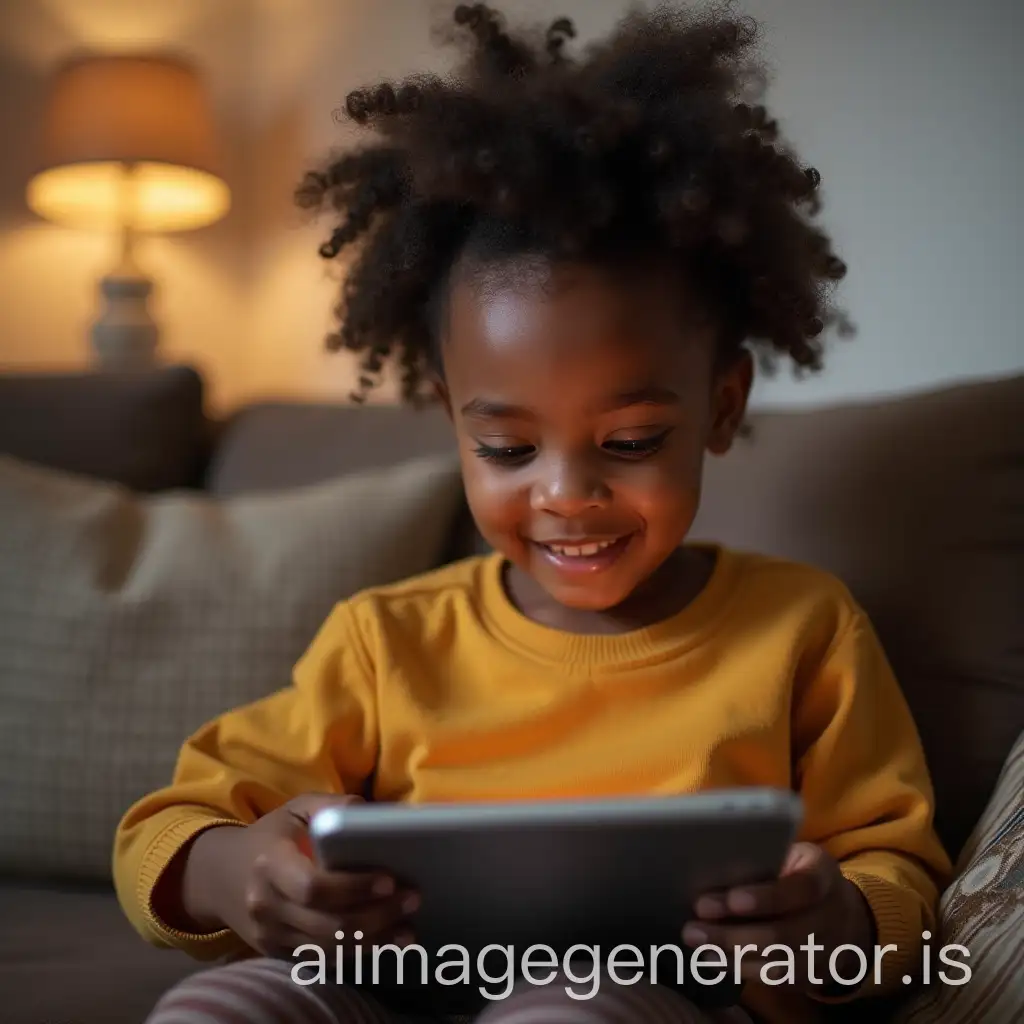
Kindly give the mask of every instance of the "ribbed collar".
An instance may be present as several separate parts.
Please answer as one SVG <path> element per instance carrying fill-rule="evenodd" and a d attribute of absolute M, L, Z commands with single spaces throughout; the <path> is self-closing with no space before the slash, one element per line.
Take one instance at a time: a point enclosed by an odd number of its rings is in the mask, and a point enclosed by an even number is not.
<path fill-rule="evenodd" d="M 499 552 L 488 555 L 482 568 L 482 616 L 489 630 L 504 643 L 536 661 L 558 664 L 563 670 L 585 672 L 599 666 L 603 671 L 619 671 L 642 666 L 675 657 L 699 645 L 716 626 L 735 588 L 739 577 L 737 556 L 718 545 L 692 545 L 712 552 L 716 559 L 712 574 L 702 591 L 680 611 L 670 617 L 652 625 L 618 634 L 581 634 L 556 629 L 529 619 L 510 600 L 504 585 L 506 561 Z"/>

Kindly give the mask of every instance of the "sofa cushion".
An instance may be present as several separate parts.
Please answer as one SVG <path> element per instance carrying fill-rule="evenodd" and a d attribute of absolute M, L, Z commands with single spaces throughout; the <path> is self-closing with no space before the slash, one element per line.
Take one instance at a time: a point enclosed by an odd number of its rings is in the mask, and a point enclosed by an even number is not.
<path fill-rule="evenodd" d="M 158 949 L 143 942 L 129 924 L 110 887 L 15 885 L 0 883 L 0 991 L 3 995 L 2 1021 L 7 1024 L 142 1024 L 162 994 L 174 984 L 203 966 L 180 952 Z"/>
<path fill-rule="evenodd" d="M 966 967 L 948 967 L 936 952 L 932 983 L 899 1014 L 895 1024 L 988 1024 L 1024 1021 L 1024 855 L 1024 731 L 1010 754 L 984 815 L 967 844 L 958 867 L 958 876 L 942 897 L 936 950 L 947 949 L 947 957 Z M 944 972 L 954 984 L 944 984 L 939 972 Z"/>
<path fill-rule="evenodd" d="M 202 381 L 195 371 L 186 367 L 171 367 L 154 371 L 0 375 L 0 454 L 117 483 L 144 492 L 197 486 L 208 450 L 208 428 L 204 418 Z"/>
<path fill-rule="evenodd" d="M 142 795 L 169 782 L 180 744 L 200 725 L 228 708 L 259 698 L 288 683 L 291 670 L 335 602 L 367 586 L 393 581 L 432 568 L 441 558 L 461 492 L 457 463 L 449 457 L 432 457 L 272 496 L 225 499 L 183 493 L 142 498 L 120 488 L 0 459 L 0 812 L 0 873 L 109 879 L 113 833 L 120 816 Z"/>
<path fill-rule="evenodd" d="M 984 808 L 1003 762 L 1024 722 L 1024 377 L 968 384 L 919 395 L 817 410 L 760 412 L 751 416 L 752 435 L 725 457 L 708 461 L 702 506 L 691 535 L 817 564 L 845 580 L 875 623 L 915 715 L 932 770 L 938 801 L 937 826 L 954 857 Z"/>
<path fill-rule="evenodd" d="M 205 483 L 210 492 L 222 496 L 306 485 L 346 473 L 393 464 L 418 456 L 455 451 L 454 432 L 439 404 L 420 409 L 390 405 L 331 405 L 307 403 L 259 403 L 241 409 L 222 428 Z"/>

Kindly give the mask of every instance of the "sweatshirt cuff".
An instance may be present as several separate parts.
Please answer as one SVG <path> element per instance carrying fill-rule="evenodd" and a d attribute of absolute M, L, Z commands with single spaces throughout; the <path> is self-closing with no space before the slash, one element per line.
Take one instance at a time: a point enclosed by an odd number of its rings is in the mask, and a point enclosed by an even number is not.
<path fill-rule="evenodd" d="M 246 948 L 239 938 L 228 929 L 205 933 L 190 933 L 173 928 L 158 915 L 153 905 L 153 895 L 157 884 L 172 861 L 185 845 L 210 828 L 223 826 L 246 827 L 238 820 L 203 813 L 197 809 L 171 823 L 157 835 L 143 857 L 137 880 L 137 900 L 154 938 L 159 944 L 179 949 L 200 960 L 212 960 L 240 952 Z"/>
<path fill-rule="evenodd" d="M 918 901 L 914 894 L 889 880 L 851 865 L 841 865 L 842 874 L 860 890 L 869 907 L 875 923 L 875 945 L 867 953 L 866 972 L 860 984 L 846 993 L 820 997 L 817 1001 L 824 1003 L 842 1003 L 869 997 L 878 997 L 905 990 L 918 982 L 923 939 Z"/>

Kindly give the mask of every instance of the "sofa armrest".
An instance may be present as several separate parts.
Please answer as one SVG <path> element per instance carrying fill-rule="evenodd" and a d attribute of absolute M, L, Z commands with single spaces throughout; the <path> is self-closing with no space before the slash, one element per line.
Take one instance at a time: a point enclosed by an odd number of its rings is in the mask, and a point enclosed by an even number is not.
<path fill-rule="evenodd" d="M 939 934 L 934 937 L 930 981 L 911 1003 L 901 1009 L 893 1024 L 938 1024 L 952 1020 L 962 1024 L 987 1024 L 1024 1020 L 1024 735 L 1022 731 L 1006 761 L 988 806 L 957 861 L 957 876 L 941 898 Z"/>
<path fill-rule="evenodd" d="M 204 415 L 204 386 L 198 372 L 188 367 L 170 367 L 134 372 L 26 373 L 0 375 L 0 453 L 21 461 L 118 484 L 142 493 L 195 487 L 200 484 L 211 444 L 210 425 Z"/>

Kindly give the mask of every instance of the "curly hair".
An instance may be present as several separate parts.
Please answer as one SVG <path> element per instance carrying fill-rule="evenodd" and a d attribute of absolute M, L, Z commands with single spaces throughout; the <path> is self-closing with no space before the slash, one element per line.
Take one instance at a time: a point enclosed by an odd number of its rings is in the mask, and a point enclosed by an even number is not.
<path fill-rule="evenodd" d="M 718 322 L 725 356 L 750 346 L 767 366 L 786 356 L 798 370 L 820 368 L 822 331 L 841 318 L 828 305 L 832 287 L 847 272 L 826 234 L 813 223 L 820 210 L 819 173 L 801 165 L 765 108 L 755 102 L 764 79 L 753 55 L 759 26 L 725 6 L 684 10 L 669 6 L 628 15 L 607 38 L 574 60 L 567 51 L 575 26 L 561 17 L 545 31 L 511 32 L 493 9 L 479 2 L 455 8 L 453 39 L 469 44 L 464 58 L 451 77 L 425 75 L 354 91 L 347 96 L 346 116 L 375 135 L 372 142 L 329 158 L 296 189 L 296 203 L 315 212 L 330 207 L 340 220 L 319 253 L 329 261 L 351 246 L 356 252 L 335 311 L 339 327 L 327 344 L 362 354 L 357 401 L 378 384 L 385 362 L 399 361 L 404 399 L 416 401 L 432 374 L 441 372 L 439 317 L 454 267 L 467 260 L 482 266 L 528 253 L 558 260 L 627 265 L 638 259 L 670 260 Z"/>

